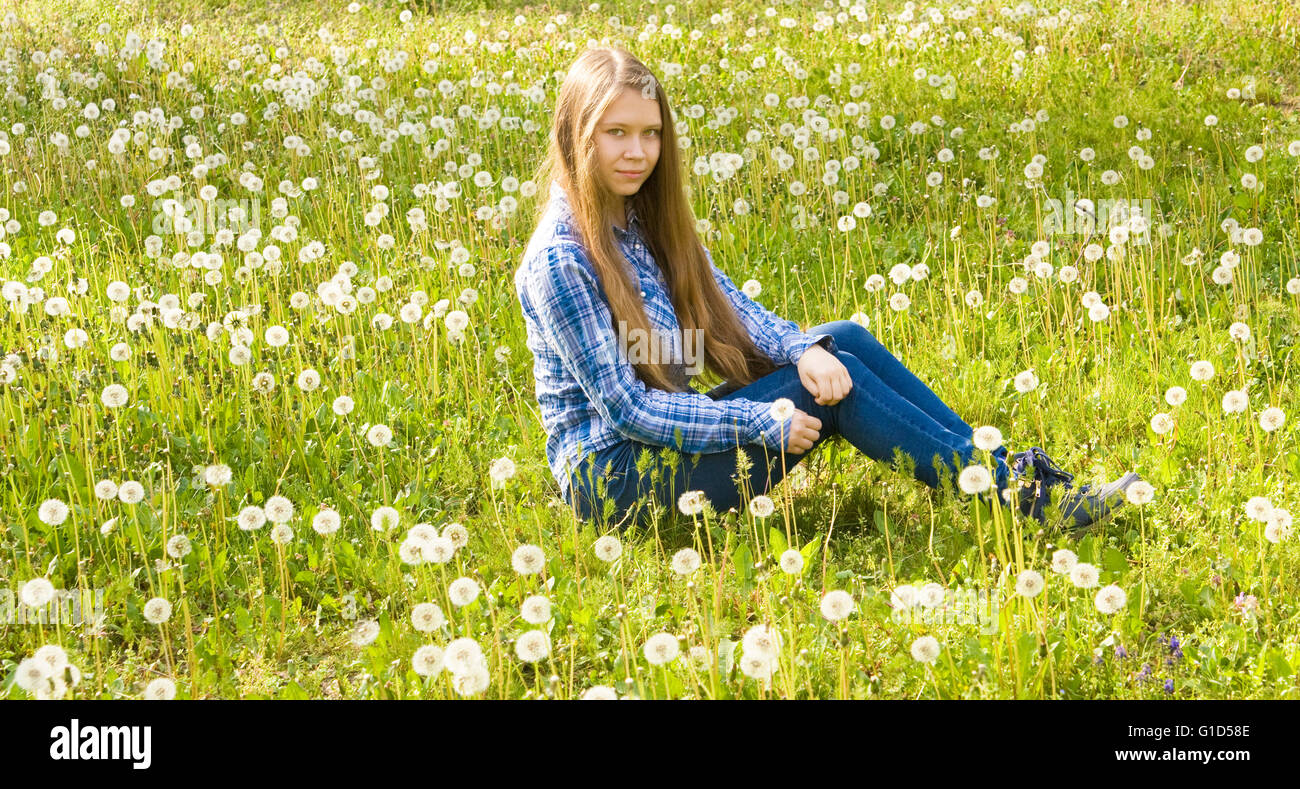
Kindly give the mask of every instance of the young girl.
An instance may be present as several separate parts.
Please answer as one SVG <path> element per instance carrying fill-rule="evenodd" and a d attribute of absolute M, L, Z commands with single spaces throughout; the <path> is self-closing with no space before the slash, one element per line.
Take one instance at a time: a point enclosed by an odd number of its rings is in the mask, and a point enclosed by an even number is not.
<path fill-rule="evenodd" d="M 860 325 L 837 320 L 803 331 L 747 298 L 717 266 L 699 240 L 687 198 L 670 104 L 659 82 L 640 61 L 622 49 L 597 48 L 578 56 L 560 89 L 547 158 L 538 177 L 549 197 L 514 280 L 526 324 L 549 463 L 563 496 L 581 518 L 624 526 L 634 519 L 646 524 L 651 499 L 674 512 L 682 492 L 700 490 L 718 513 L 741 505 L 742 495 L 766 493 L 813 448 L 835 434 L 877 461 L 891 461 L 897 450 L 913 460 L 916 478 L 935 488 L 975 461 L 972 429 Z M 1007 501 L 1012 478 L 1034 477 L 1038 492 L 1020 498 L 1020 511 L 1043 522 L 1052 487 L 1071 488 L 1073 480 L 1036 447 L 1008 458 L 1005 446 L 993 451 L 995 488 Z M 1090 494 L 1086 485 L 1057 502 L 1063 523 L 1082 528 L 1111 513 L 1136 475 L 1129 474 Z M 705 367 L 725 381 L 706 395 L 689 388 L 690 378 Z M 796 406 L 783 422 L 773 414 L 773 403 L 784 397 Z M 748 456 L 749 471 L 738 474 L 738 453 Z M 648 449 L 650 465 L 639 472 L 637 460 Z"/>

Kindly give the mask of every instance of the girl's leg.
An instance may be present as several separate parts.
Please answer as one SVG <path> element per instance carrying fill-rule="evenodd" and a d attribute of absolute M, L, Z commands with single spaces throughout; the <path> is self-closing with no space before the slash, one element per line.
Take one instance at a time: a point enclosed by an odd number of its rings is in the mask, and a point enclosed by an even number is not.
<path fill-rule="evenodd" d="M 860 325 L 849 321 L 837 321 L 811 328 L 809 334 L 830 333 L 836 340 L 839 358 L 853 379 L 854 387 L 844 399 L 832 406 L 820 406 L 802 384 L 795 365 L 785 365 L 763 378 L 722 397 L 771 402 L 782 397 L 792 400 L 797 408 L 820 419 L 824 426 L 814 448 L 833 435 L 842 435 L 860 451 L 878 461 L 891 462 L 895 448 L 914 459 L 916 477 L 932 487 L 940 486 L 940 475 L 954 475 L 975 459 L 970 427 Z M 744 498 L 769 491 L 807 454 L 784 454 L 761 445 L 749 445 L 727 452 L 690 455 L 663 449 L 629 440 L 597 456 L 616 460 L 609 486 L 618 518 L 636 504 L 655 497 L 661 505 L 675 512 L 677 496 L 688 490 L 702 490 L 719 513 L 739 505 Z M 1005 446 L 994 452 L 996 488 L 1004 490 L 1009 480 Z M 636 459 L 648 448 L 652 458 L 644 475 L 636 474 Z M 738 472 L 737 452 L 746 454 L 751 467 L 743 479 Z M 871 365 L 848 349 L 863 353 Z"/>
<path fill-rule="evenodd" d="M 868 329 L 853 321 L 841 320 L 812 327 L 806 333 L 813 335 L 828 333 L 832 335 L 839 350 L 847 352 L 855 356 L 883 382 L 904 398 L 949 430 L 959 435 L 970 436 L 974 429 L 950 408 L 873 336 Z"/>
<path fill-rule="evenodd" d="M 840 320 L 809 328 L 808 334 L 830 333 L 834 338 L 838 349 L 847 351 L 857 357 L 885 383 L 936 421 L 958 435 L 970 437 L 974 429 L 951 409 L 927 386 L 909 370 L 864 327 L 852 321 Z M 991 454 L 1005 464 L 1008 452 L 1006 446 L 1000 446 Z"/>
<path fill-rule="evenodd" d="M 772 466 L 778 455 L 760 445 L 747 445 L 725 452 L 691 454 L 629 440 L 604 450 L 589 459 L 570 477 L 569 500 L 579 517 L 607 526 L 625 527 L 635 521 L 647 526 L 651 513 L 651 500 L 677 516 L 677 497 L 690 490 L 701 490 L 716 511 L 722 513 L 745 502 L 754 495 L 767 492 L 783 475 L 771 476 Z M 748 458 L 750 468 L 742 475 L 739 470 L 741 452 Z M 786 472 L 804 457 L 791 455 L 786 458 Z M 647 451 L 643 472 L 638 474 L 637 463 Z"/>

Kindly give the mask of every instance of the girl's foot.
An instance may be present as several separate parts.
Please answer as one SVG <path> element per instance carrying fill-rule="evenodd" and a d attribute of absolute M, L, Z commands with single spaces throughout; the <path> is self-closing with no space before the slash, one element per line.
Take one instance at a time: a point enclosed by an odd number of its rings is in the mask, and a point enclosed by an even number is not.
<path fill-rule="evenodd" d="M 1109 517 L 1124 501 L 1124 490 L 1141 477 L 1131 471 L 1096 490 L 1092 490 L 1090 485 L 1081 486 L 1077 491 L 1073 490 L 1073 476 L 1059 468 L 1041 448 L 1033 447 L 1027 451 L 1015 453 L 1009 466 L 1016 480 L 1032 479 L 1032 493 L 1021 488 L 1019 506 L 1022 514 L 1043 523 L 1047 522 L 1046 509 L 1052 502 L 1052 490 L 1059 486 L 1065 492 L 1056 503 L 1060 516 L 1056 526 L 1073 531 L 1085 529 Z"/>

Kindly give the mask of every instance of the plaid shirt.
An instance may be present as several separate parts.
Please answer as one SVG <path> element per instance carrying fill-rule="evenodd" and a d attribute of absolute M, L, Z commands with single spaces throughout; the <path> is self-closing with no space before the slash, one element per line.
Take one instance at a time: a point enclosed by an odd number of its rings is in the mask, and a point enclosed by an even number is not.
<path fill-rule="evenodd" d="M 780 450 L 779 426 L 769 412 L 771 403 L 740 398 L 714 399 L 738 388 L 725 383 L 707 394 L 690 391 L 674 393 L 648 387 L 637 377 L 614 328 L 610 311 L 592 264 L 583 249 L 563 189 L 553 185 L 544 218 L 530 240 L 515 277 L 515 287 L 525 320 L 528 346 L 534 357 L 535 390 L 547 439 L 546 450 L 549 465 L 563 495 L 567 493 L 571 473 L 583 456 L 630 438 L 650 445 L 674 447 L 688 454 L 734 450 L 741 445 L 756 443 Z M 670 363 L 684 358 L 679 324 L 664 279 L 645 242 L 639 219 L 629 210 L 628 229 L 613 228 L 618 245 L 640 283 L 642 299 L 653 331 L 658 333 L 657 350 L 669 350 L 673 357 L 655 360 Z M 810 335 L 752 301 L 714 264 L 706 249 L 713 275 L 758 347 L 779 365 L 795 364 L 809 346 L 820 343 L 833 353 L 837 350 L 831 334 Z M 674 363 L 671 369 L 684 387 L 693 378 L 684 364 Z"/>

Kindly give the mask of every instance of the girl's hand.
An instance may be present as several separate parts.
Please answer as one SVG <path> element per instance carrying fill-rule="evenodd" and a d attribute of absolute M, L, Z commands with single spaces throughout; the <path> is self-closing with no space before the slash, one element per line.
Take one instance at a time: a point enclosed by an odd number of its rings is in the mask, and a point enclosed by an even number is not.
<path fill-rule="evenodd" d="M 805 387 L 815 398 L 819 405 L 827 406 L 836 404 L 848 394 L 854 385 L 845 366 L 832 354 L 819 345 L 812 345 L 804 352 L 797 362 L 797 368 L 801 381 Z"/>

